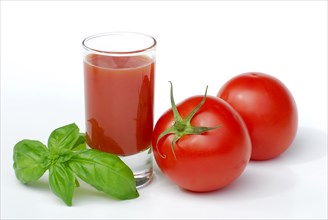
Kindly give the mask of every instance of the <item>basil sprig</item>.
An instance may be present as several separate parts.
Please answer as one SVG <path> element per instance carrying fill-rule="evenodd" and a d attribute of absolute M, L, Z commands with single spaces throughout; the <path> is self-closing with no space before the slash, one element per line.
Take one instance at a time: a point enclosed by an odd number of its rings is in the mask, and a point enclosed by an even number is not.
<path fill-rule="evenodd" d="M 73 123 L 56 129 L 50 135 L 48 141 L 48 147 L 39 141 L 26 139 L 19 142 L 14 146 L 14 163 L 13 165 L 17 179 L 26 184 L 36 181 L 41 178 L 46 171 L 49 170 L 49 183 L 51 191 L 64 201 L 66 205 L 71 206 L 75 188 L 80 186 L 76 176 L 100 191 L 120 200 L 133 199 L 139 196 L 133 174 L 131 170 L 118 156 L 92 149 L 87 149 L 86 144 L 85 134 L 79 132 L 77 125 Z"/>

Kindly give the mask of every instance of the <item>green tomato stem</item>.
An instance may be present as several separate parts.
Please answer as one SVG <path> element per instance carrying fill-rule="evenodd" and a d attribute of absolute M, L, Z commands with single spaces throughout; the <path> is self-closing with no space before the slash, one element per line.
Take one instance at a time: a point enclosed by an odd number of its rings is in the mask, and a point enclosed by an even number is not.
<path fill-rule="evenodd" d="M 176 161 L 176 156 L 174 148 L 178 140 L 182 137 L 186 135 L 194 134 L 195 135 L 199 135 L 203 133 L 212 130 L 217 129 L 221 126 L 209 127 L 196 127 L 191 125 L 191 121 L 192 119 L 199 110 L 204 103 L 205 103 L 208 87 L 209 86 L 206 87 L 205 94 L 203 98 L 199 104 L 193 109 L 185 119 L 183 119 L 178 111 L 177 107 L 174 100 L 173 91 L 173 86 L 171 80 L 170 83 L 171 87 L 170 92 L 171 108 L 172 108 L 174 119 L 174 124 L 159 135 L 157 139 L 156 146 L 157 151 L 162 158 L 165 159 L 167 155 L 162 154 L 159 149 L 158 146 L 158 142 L 165 136 L 169 134 L 174 134 L 174 137 L 171 143 L 171 150 Z"/>

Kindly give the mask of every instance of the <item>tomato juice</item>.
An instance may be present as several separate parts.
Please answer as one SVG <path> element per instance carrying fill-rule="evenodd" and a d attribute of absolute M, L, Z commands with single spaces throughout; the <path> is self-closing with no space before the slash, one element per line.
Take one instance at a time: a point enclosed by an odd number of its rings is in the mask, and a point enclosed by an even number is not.
<path fill-rule="evenodd" d="M 155 64 L 152 59 L 144 55 L 126 56 L 113 56 L 94 54 L 88 54 L 84 60 L 86 127 L 87 142 L 90 147 L 103 151 L 124 156 L 135 154 L 150 147 L 153 128 L 154 83 L 154 72 Z"/>

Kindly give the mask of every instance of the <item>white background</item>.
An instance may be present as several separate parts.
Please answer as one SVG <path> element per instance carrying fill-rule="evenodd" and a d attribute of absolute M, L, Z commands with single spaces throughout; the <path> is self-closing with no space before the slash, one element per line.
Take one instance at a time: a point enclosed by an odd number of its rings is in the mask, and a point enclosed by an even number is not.
<path fill-rule="evenodd" d="M 285 218 L 308 219 L 327 218 L 327 1 L 319 1 L 162 1 L 158 2 L 118 1 L 57 1 L 51 2 L 1 1 L 1 219 L 40 219 L 155 218 L 213 218 L 218 219 L 241 218 Z M 84 132 L 84 97 L 81 41 L 89 35 L 108 31 L 133 31 L 146 33 L 155 37 L 158 42 L 157 52 L 155 120 L 169 107 L 169 80 L 173 81 L 175 88 L 175 96 L 177 103 L 192 95 L 204 94 L 205 86 L 209 84 L 209 94 L 216 95 L 220 87 L 230 78 L 243 72 L 258 71 L 270 74 L 280 79 L 290 89 L 297 103 L 299 114 L 299 130 L 296 138 L 289 150 L 276 159 L 263 162 L 250 162 L 243 175 L 226 188 L 212 193 L 198 194 L 183 191 L 165 178 L 157 168 L 153 183 L 139 191 L 140 198 L 128 201 L 115 201 L 84 184 L 76 190 L 72 207 L 68 207 L 49 190 L 47 174 L 37 183 L 27 186 L 16 180 L 12 166 L 12 150 L 15 143 L 24 138 L 37 139 L 46 142 L 51 130 L 75 121 Z"/>

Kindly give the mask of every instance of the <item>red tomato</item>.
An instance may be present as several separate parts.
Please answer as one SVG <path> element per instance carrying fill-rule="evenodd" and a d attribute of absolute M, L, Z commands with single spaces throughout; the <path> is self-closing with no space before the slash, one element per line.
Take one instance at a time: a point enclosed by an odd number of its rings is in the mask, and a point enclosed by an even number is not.
<path fill-rule="evenodd" d="M 180 123 L 177 123 L 172 109 L 168 110 L 160 117 L 155 126 L 153 134 L 152 143 L 155 159 L 162 172 L 172 181 L 184 189 L 197 192 L 204 192 L 216 190 L 229 184 L 242 174 L 250 159 L 251 149 L 251 144 L 247 129 L 240 115 L 228 104 L 224 101 L 216 97 L 206 97 L 204 104 L 199 109 L 191 119 L 190 124 L 195 127 L 211 127 L 211 129 L 200 134 L 188 134 L 184 135 L 175 143 L 174 138 L 180 134 L 171 134 L 168 130 L 168 134 L 160 135 L 166 130 Z M 188 116 L 202 100 L 205 96 L 194 96 L 177 105 L 178 112 L 183 119 L 187 118 Z M 218 124 L 220 128 L 215 128 Z"/>
<path fill-rule="evenodd" d="M 233 78 L 224 85 L 216 95 L 225 100 L 236 110 L 237 110 L 244 120 L 248 129 L 252 143 L 252 149 L 251 160 L 266 160 L 276 157 L 285 151 L 291 144 L 297 132 L 298 117 L 296 104 L 291 94 L 285 85 L 277 79 L 269 75 L 261 73 L 252 72 L 239 75 Z"/>

